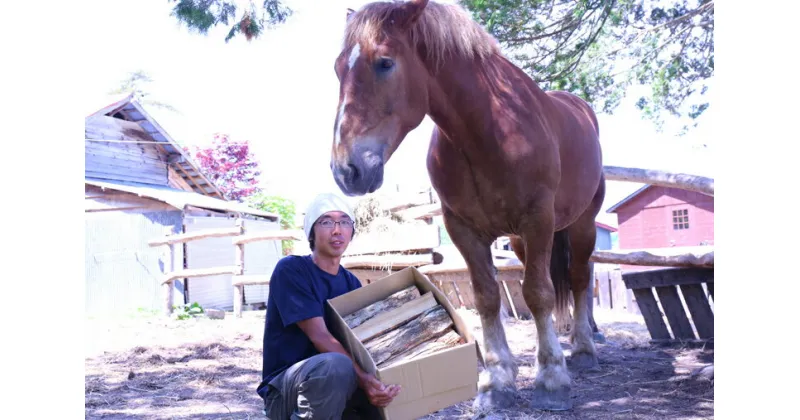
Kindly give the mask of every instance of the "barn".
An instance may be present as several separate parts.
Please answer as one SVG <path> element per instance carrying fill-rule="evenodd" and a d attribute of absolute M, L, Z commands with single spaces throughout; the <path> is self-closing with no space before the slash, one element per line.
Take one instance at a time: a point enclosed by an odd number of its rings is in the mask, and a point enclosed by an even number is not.
<path fill-rule="evenodd" d="M 163 291 L 160 280 L 167 262 L 160 248 L 151 246 L 149 242 L 169 233 L 187 233 L 212 228 L 233 227 L 239 217 L 244 220 L 246 231 L 280 230 L 279 216 L 225 199 L 217 188 L 199 170 L 182 149 L 133 97 L 129 95 L 98 110 L 85 118 L 85 312 L 90 316 L 128 313 L 139 310 L 160 310 L 163 306 Z M 173 297 L 175 305 L 197 302 L 205 308 L 231 309 L 233 305 L 233 290 L 230 275 L 178 279 L 173 284 Z M 230 237 L 212 237 L 174 247 L 172 268 L 195 269 L 234 264 L 235 250 Z M 269 274 L 281 256 L 280 240 L 247 244 L 246 274 Z M 247 285 L 244 291 L 246 304 L 266 302 L 267 290 L 265 285 Z"/>
<path fill-rule="evenodd" d="M 714 197 L 698 192 L 681 189 L 650 185 L 645 185 L 609 208 L 606 213 L 617 214 L 619 229 L 618 234 L 619 248 L 623 250 L 648 250 L 659 249 L 658 255 L 681 254 L 712 246 L 714 242 Z M 646 270 L 654 267 L 622 266 L 623 271 Z"/>

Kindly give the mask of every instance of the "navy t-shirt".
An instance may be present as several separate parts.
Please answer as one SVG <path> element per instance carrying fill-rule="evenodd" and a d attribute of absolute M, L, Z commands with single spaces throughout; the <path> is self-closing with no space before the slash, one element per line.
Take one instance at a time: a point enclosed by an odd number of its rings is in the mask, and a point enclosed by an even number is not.
<path fill-rule="evenodd" d="M 269 381 L 296 362 L 306 359 L 319 353 L 307 336 L 296 324 L 296 322 L 319 316 L 325 317 L 325 301 L 361 287 L 361 283 L 352 273 L 340 266 L 338 274 L 333 275 L 319 268 L 313 261 L 311 255 L 304 256 L 288 256 L 281 259 L 274 269 L 270 282 L 263 345 L 263 363 L 262 380 L 257 389 L 262 398 L 266 396 Z"/>

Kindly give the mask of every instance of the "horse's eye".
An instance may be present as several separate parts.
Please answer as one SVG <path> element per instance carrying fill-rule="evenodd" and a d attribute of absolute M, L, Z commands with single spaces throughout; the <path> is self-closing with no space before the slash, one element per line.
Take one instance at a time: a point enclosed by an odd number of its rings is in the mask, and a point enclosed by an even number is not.
<path fill-rule="evenodd" d="M 381 58 L 378 62 L 378 70 L 381 71 L 386 71 L 390 69 L 394 66 L 394 61 L 388 58 Z"/>

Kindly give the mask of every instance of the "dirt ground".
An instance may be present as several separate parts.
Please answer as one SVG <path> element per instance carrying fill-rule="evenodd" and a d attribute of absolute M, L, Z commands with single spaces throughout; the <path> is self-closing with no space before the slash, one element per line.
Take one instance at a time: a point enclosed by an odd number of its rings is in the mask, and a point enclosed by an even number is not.
<path fill-rule="evenodd" d="M 196 319 L 169 320 L 146 314 L 118 319 L 88 319 L 85 353 L 85 413 L 87 419 L 263 419 L 261 400 L 254 391 L 260 377 L 264 311 L 251 311 L 239 320 L 227 312 L 225 320 Z M 531 394 L 535 368 L 536 333 L 533 321 L 508 319 L 506 323 L 508 341 L 519 363 L 518 387 L 520 392 L 516 407 L 495 411 L 487 417 L 471 411 L 470 400 L 429 415 L 423 419 L 709 419 L 714 417 L 714 380 L 691 374 L 697 369 L 713 362 L 713 349 L 682 347 L 656 347 L 648 345 L 648 334 L 641 317 L 597 310 L 595 317 L 607 339 L 605 344 L 598 344 L 600 369 L 594 372 L 572 373 L 574 408 L 570 411 L 553 413 L 530 409 L 525 398 Z M 462 314 L 473 329 L 478 340 L 482 337 L 479 320 L 474 312 L 462 310 Z M 568 338 L 561 339 L 564 350 L 569 352 Z"/>

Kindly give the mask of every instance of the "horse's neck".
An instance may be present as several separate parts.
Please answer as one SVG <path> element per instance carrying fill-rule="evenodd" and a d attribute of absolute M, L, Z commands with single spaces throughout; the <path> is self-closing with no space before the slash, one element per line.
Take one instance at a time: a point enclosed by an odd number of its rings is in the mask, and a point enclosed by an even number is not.
<path fill-rule="evenodd" d="M 510 113 L 509 103 L 515 95 L 529 96 L 524 101 L 529 103 L 536 98 L 529 97 L 531 92 L 527 90 L 526 81 L 520 80 L 520 75 L 507 60 L 500 56 L 492 56 L 482 63 L 476 63 L 469 60 L 454 60 L 443 65 L 431 80 L 430 89 L 429 116 L 453 143 L 472 142 L 474 147 L 469 148 L 476 151 L 497 149 L 497 124 L 501 124 L 500 118 L 515 118 L 507 115 L 487 115 L 500 108 L 505 113 Z"/>
<path fill-rule="evenodd" d="M 475 97 L 477 78 L 473 74 L 458 70 L 459 63 L 448 63 L 438 70 L 430 82 L 429 114 L 434 123 L 451 139 L 458 139 L 458 141 L 467 141 L 467 137 L 474 137 L 477 122 L 474 114 L 480 106 L 472 108 L 465 106 L 465 99 Z"/>

